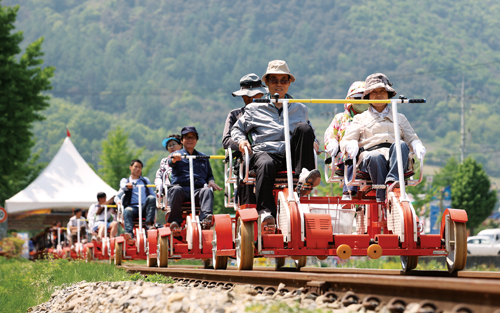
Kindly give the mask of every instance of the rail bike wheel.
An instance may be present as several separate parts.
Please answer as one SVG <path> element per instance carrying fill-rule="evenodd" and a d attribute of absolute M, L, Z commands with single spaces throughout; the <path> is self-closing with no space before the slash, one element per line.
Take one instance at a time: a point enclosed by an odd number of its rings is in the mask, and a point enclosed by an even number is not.
<path fill-rule="evenodd" d="M 236 249 L 237 265 L 238 270 L 253 270 L 254 252 L 254 236 L 253 221 L 247 222 L 243 222 L 240 217 L 238 219 L 236 234 L 235 245 Z"/>
<path fill-rule="evenodd" d="M 211 259 L 203 259 L 204 269 L 208 269 L 212 268 L 211 263 Z"/>
<path fill-rule="evenodd" d="M 418 264 L 418 256 L 402 256 L 400 257 L 402 269 L 403 272 L 408 272 L 416 268 Z"/>
<path fill-rule="evenodd" d="M 90 263 L 91 262 L 92 262 L 94 258 L 93 253 L 93 249 L 92 249 L 89 247 L 87 247 L 86 252 L 86 262 Z"/>
<path fill-rule="evenodd" d="M 150 257 L 150 256 L 148 252 L 147 257 L 146 263 L 147 267 L 153 267 L 157 266 L 157 258 Z"/>
<path fill-rule="evenodd" d="M 122 261 L 122 255 L 123 243 L 119 242 L 121 243 L 115 243 L 115 251 L 114 260 L 116 266 L 121 265 Z"/>
<path fill-rule="evenodd" d="M 285 264 L 286 262 L 286 258 L 282 257 L 280 258 L 275 258 L 275 269 L 277 269 L 282 268 Z"/>
<path fill-rule="evenodd" d="M 227 265 L 228 257 L 226 256 L 216 256 L 217 246 L 217 237 L 215 229 L 215 224 L 214 226 L 213 234 L 212 249 L 212 259 L 213 269 L 223 269 L 223 270 L 227 269 Z"/>
<path fill-rule="evenodd" d="M 447 215 L 445 225 L 445 238 L 446 250 L 448 251 L 448 255 L 446 258 L 448 270 L 451 273 L 462 270 L 465 268 L 467 256 L 467 236 L 465 223 L 455 222 Z"/>
<path fill-rule="evenodd" d="M 168 267 L 168 243 L 169 237 L 165 236 L 166 237 L 160 237 L 158 241 L 157 256 L 157 263 L 158 267 Z"/>
<path fill-rule="evenodd" d="M 294 258 L 294 261 L 296 269 L 299 269 L 306 266 L 307 261 L 307 257 L 306 256 L 302 256 L 295 260 Z"/>

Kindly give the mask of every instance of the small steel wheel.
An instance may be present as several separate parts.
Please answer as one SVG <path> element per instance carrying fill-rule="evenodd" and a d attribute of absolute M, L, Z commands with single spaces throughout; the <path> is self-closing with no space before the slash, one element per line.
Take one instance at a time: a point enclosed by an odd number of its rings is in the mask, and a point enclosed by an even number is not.
<path fill-rule="evenodd" d="M 216 256 L 217 246 L 217 237 L 215 229 L 215 224 L 214 226 L 213 234 L 212 249 L 212 259 L 213 269 L 223 269 L 223 270 L 227 269 L 227 265 L 228 257 L 226 256 Z"/>
<path fill-rule="evenodd" d="M 151 257 L 150 256 L 148 252 L 147 256 L 147 260 L 146 260 L 147 262 L 146 263 L 147 267 L 153 267 L 157 266 L 157 258 Z"/>
<path fill-rule="evenodd" d="M 400 257 L 402 269 L 403 272 L 408 272 L 416 268 L 418 264 L 418 256 L 402 256 Z"/>
<path fill-rule="evenodd" d="M 296 269 L 299 269 L 306 266 L 307 261 L 307 257 L 306 256 L 302 256 L 297 259 L 295 260 L 294 261 Z"/>
<path fill-rule="evenodd" d="M 121 242 L 119 243 L 115 243 L 115 251 L 114 260 L 116 266 L 121 265 L 122 261 L 122 253 L 123 243 Z"/>
<path fill-rule="evenodd" d="M 286 260 L 287 259 L 282 257 L 280 258 L 275 258 L 275 269 L 277 269 L 282 268 L 285 264 Z"/>
<path fill-rule="evenodd" d="M 467 236 L 465 223 L 453 222 L 447 214 L 445 224 L 445 238 L 446 250 L 449 252 L 446 259 L 449 273 L 453 273 L 464 269 L 466 264 L 467 256 Z"/>
<path fill-rule="evenodd" d="M 157 263 L 158 267 L 168 267 L 168 242 L 169 238 L 170 237 L 167 236 L 163 237 L 159 237 L 157 251 Z"/>
<path fill-rule="evenodd" d="M 236 250 L 237 266 L 238 270 L 253 270 L 254 252 L 254 221 L 244 222 L 239 218 L 238 218 L 235 243 Z"/>

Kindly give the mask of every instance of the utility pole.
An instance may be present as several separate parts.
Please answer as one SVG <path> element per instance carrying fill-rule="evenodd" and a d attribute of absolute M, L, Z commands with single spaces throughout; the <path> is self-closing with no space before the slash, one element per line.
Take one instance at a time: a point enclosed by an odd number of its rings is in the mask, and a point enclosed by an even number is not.
<path fill-rule="evenodd" d="M 462 76 L 462 81 L 461 94 L 460 99 L 461 97 L 461 162 L 462 164 L 465 158 L 465 109 L 464 100 L 465 96 L 464 91 L 464 76 Z"/>
<path fill-rule="evenodd" d="M 460 132 L 461 136 L 461 143 L 460 147 L 461 153 L 460 161 L 462 164 L 466 156 L 466 144 L 465 140 L 466 136 L 465 123 L 465 88 L 464 77 L 462 74 L 462 80 L 461 91 L 460 95 L 448 95 L 447 99 L 448 98 L 460 98 L 461 102 L 461 128 Z M 467 99 L 471 99 L 474 97 L 467 97 Z"/>

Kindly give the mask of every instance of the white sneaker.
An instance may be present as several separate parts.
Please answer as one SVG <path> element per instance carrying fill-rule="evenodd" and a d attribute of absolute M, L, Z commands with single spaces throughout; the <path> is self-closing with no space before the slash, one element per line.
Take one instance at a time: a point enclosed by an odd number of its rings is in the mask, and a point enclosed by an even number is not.
<path fill-rule="evenodd" d="M 347 194 L 345 194 L 342 196 L 342 200 L 352 200 L 351 195 Z"/>

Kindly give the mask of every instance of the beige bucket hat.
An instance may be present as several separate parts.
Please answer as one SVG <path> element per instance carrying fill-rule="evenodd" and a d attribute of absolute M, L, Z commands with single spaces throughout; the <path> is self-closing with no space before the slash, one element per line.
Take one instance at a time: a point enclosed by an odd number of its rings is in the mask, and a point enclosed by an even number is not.
<path fill-rule="evenodd" d="M 389 80 L 385 74 L 381 73 L 376 73 L 368 76 L 365 81 L 365 89 L 363 95 L 363 99 L 369 99 L 369 94 L 374 90 L 378 88 L 384 88 L 388 93 L 388 97 L 389 99 L 395 96 L 397 93 L 392 87 L 393 85 Z"/>
<path fill-rule="evenodd" d="M 285 74 L 290 76 L 290 82 L 294 82 L 295 81 L 295 77 L 291 74 L 287 64 L 285 61 L 281 60 L 274 60 L 269 62 L 266 73 L 262 76 L 262 81 L 266 82 L 266 79 L 267 75 L 272 74 Z"/>

